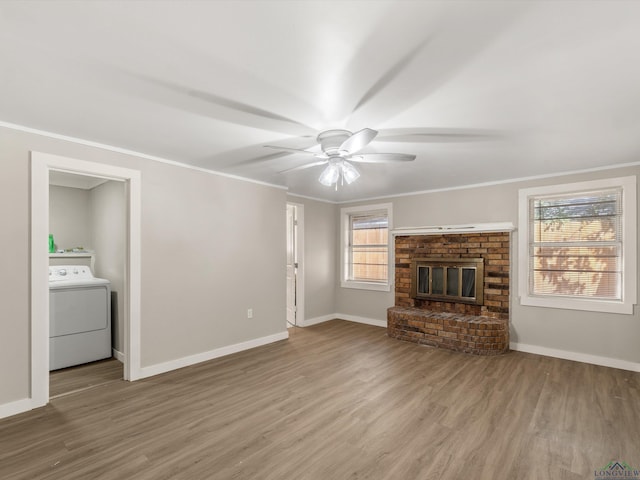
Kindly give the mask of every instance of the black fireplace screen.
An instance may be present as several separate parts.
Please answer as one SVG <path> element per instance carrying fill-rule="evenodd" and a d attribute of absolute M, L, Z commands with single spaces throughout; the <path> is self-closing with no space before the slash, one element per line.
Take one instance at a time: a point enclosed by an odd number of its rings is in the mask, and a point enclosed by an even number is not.
<path fill-rule="evenodd" d="M 482 305 L 483 299 L 483 258 L 468 259 L 452 258 L 420 258 L 412 261 L 412 298 L 418 298 L 477 304 Z"/>

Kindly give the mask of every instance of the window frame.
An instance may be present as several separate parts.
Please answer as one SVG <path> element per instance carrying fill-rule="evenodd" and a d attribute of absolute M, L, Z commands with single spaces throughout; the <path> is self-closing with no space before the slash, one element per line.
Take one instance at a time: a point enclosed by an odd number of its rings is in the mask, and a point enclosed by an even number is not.
<path fill-rule="evenodd" d="M 518 282 L 518 291 L 521 305 L 620 314 L 633 314 L 633 307 L 637 302 L 637 225 L 636 176 L 629 176 L 565 184 L 519 189 L 518 265 L 519 269 Z M 564 296 L 533 294 L 529 291 L 530 285 L 530 233 L 529 203 L 531 199 L 549 195 L 562 195 L 614 188 L 620 188 L 622 192 L 621 206 L 622 210 L 622 248 L 621 257 L 622 273 L 621 300 L 598 299 L 573 296 Z"/>
<path fill-rule="evenodd" d="M 384 203 L 386 204 L 365 205 L 353 207 L 345 207 L 340 209 L 341 221 L 341 240 L 340 257 L 341 269 L 340 273 L 341 277 L 341 287 L 377 291 L 390 291 L 391 285 L 393 281 L 393 270 L 391 267 L 393 264 L 393 249 L 391 248 L 392 236 L 392 203 Z M 351 219 L 352 214 L 373 214 L 382 212 L 386 213 L 388 221 L 387 258 L 387 278 L 386 282 L 371 282 L 349 279 L 350 269 L 350 253 Z"/>

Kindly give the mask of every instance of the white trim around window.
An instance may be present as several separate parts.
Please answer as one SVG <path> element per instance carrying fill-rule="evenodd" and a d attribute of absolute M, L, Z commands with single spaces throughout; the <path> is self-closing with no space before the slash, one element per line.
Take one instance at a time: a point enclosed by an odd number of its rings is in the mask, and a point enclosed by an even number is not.
<path fill-rule="evenodd" d="M 524 189 L 519 190 L 519 215 L 518 244 L 519 295 L 521 305 L 622 314 L 633 314 L 634 306 L 637 302 L 637 223 L 636 176 L 623 177 Z M 534 294 L 531 290 L 531 272 L 530 255 L 532 242 L 530 214 L 531 216 L 530 201 L 548 196 L 561 196 L 616 188 L 622 191 L 621 201 L 622 215 L 621 231 L 622 248 L 621 261 L 622 279 L 620 300 L 612 300 L 574 296 L 546 295 Z"/>
<path fill-rule="evenodd" d="M 364 205 L 362 206 L 341 208 L 341 213 L 340 224 L 341 228 L 340 235 L 340 263 L 341 287 L 348 288 L 378 291 L 390 291 L 391 285 L 393 281 L 393 260 L 392 237 L 391 232 L 393 228 L 392 215 L 392 203 L 386 203 L 384 204 Z M 371 282 L 352 280 L 349 279 L 349 267 L 350 257 L 349 253 L 350 241 L 350 219 L 352 215 L 357 214 L 368 214 L 385 213 L 388 220 L 388 240 L 387 244 L 388 252 L 387 277 L 386 282 Z"/>

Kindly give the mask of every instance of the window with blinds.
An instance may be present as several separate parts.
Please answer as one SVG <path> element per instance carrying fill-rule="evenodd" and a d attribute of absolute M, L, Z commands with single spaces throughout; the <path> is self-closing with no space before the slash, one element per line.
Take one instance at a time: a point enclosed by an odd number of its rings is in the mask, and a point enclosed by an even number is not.
<path fill-rule="evenodd" d="M 384 283 L 388 282 L 388 234 L 389 228 L 388 216 L 386 212 L 364 212 L 349 215 L 349 243 L 348 248 L 349 266 L 348 280 L 354 281 Z"/>
<path fill-rule="evenodd" d="M 623 241 L 622 228 L 622 187 L 559 195 L 529 196 L 529 291 L 531 295 L 560 296 L 608 300 L 621 300 L 623 279 L 622 256 Z"/>

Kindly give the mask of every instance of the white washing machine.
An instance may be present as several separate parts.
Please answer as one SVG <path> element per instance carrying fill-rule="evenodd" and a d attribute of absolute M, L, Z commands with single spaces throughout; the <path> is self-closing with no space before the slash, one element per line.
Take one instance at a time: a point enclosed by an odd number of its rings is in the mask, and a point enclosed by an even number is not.
<path fill-rule="evenodd" d="M 54 370 L 112 357 L 111 338 L 111 289 L 109 280 L 94 277 L 89 266 L 73 265 L 49 266 L 50 312 L 50 351 L 49 360 L 50 370 Z"/>

